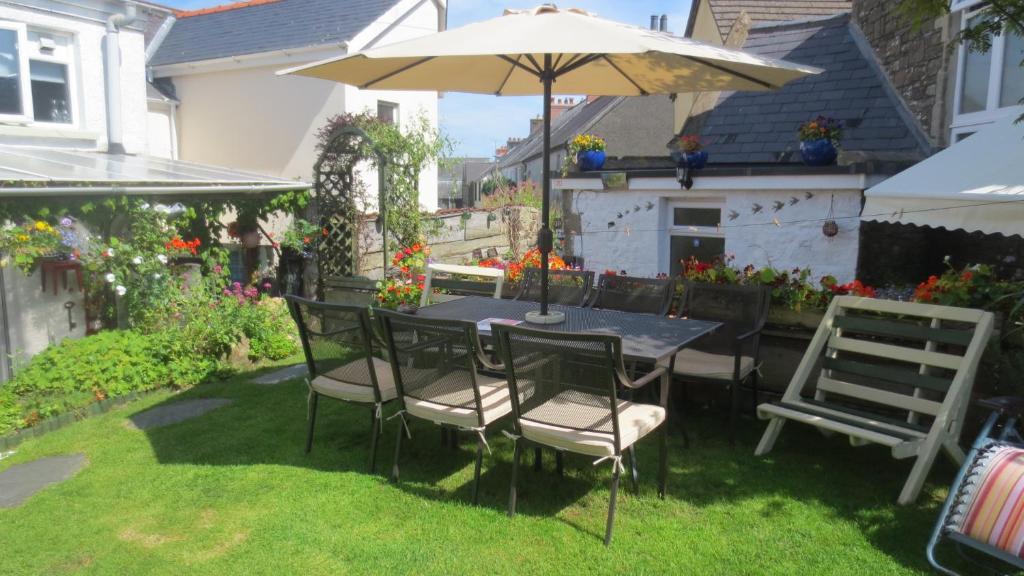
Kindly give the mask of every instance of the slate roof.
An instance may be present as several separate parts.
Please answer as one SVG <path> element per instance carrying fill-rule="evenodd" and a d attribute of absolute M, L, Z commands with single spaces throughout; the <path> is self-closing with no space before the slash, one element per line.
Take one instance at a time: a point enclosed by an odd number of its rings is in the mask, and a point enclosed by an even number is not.
<path fill-rule="evenodd" d="M 306 47 L 348 41 L 400 1 L 398 0 L 278 0 L 273 2 L 244 3 L 229 9 L 200 12 L 195 15 L 183 14 L 175 23 L 149 64 L 155 66 L 198 61 L 285 49 Z"/>
<path fill-rule="evenodd" d="M 624 97 L 603 96 L 589 102 L 584 100 L 579 104 L 565 111 L 552 122 L 551 131 L 551 144 L 552 150 L 556 150 L 566 144 L 568 140 L 580 133 L 585 131 L 621 101 Z M 543 154 L 543 130 L 537 130 L 497 161 L 500 169 L 530 160 Z"/>
<path fill-rule="evenodd" d="M 774 92 L 723 92 L 715 107 L 708 112 L 688 119 L 683 133 L 702 135 L 712 163 L 798 162 L 799 158 L 798 125 L 820 114 L 842 120 L 845 126 L 841 147 L 844 153 L 860 153 L 869 158 L 926 157 L 931 150 L 926 136 L 900 100 L 871 54 L 870 48 L 845 14 L 824 20 L 753 28 L 743 49 L 754 53 L 822 68 L 826 72 L 797 80 Z"/>
<path fill-rule="evenodd" d="M 753 24 L 807 20 L 835 15 L 840 13 L 849 12 L 852 8 L 852 0 L 709 0 L 710 9 L 724 41 L 734 22 L 739 16 L 741 12 L 746 11 Z"/>

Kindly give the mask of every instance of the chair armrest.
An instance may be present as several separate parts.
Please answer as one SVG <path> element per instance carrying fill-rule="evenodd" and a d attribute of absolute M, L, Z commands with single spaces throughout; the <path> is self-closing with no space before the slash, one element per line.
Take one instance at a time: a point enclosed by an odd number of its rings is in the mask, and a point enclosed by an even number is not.
<path fill-rule="evenodd" d="M 396 346 L 396 351 L 402 353 L 417 351 L 450 343 L 452 338 L 440 337 L 414 343 L 403 347 Z"/>
<path fill-rule="evenodd" d="M 1003 396 L 978 400 L 977 403 L 980 407 L 986 408 L 1004 415 L 1021 416 L 1024 412 L 1024 397 L 1010 396 Z"/>
<path fill-rule="evenodd" d="M 755 336 L 760 334 L 764 327 L 757 327 L 745 333 L 740 335 L 735 338 L 735 342 L 741 342 L 749 339 Z"/>
<path fill-rule="evenodd" d="M 657 366 L 656 368 L 639 379 L 633 380 L 629 379 L 625 374 L 620 374 L 620 378 L 622 379 L 622 383 L 625 387 L 634 389 L 643 387 L 658 378 L 667 373 L 667 367 L 663 366 Z"/>

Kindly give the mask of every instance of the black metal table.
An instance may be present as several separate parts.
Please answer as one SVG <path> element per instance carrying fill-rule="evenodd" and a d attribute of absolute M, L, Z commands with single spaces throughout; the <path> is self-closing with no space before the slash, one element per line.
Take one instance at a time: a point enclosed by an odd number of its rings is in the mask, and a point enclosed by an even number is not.
<path fill-rule="evenodd" d="M 556 305 L 551 305 L 550 309 L 564 312 L 566 320 L 561 323 L 548 325 L 523 323 L 526 327 L 559 332 L 584 332 L 614 334 L 622 338 L 623 354 L 627 360 L 653 364 L 658 363 L 670 364 L 674 360 L 675 354 L 697 339 L 716 330 L 722 324 L 715 322 L 670 318 L 644 314 Z M 490 318 L 524 320 L 526 312 L 537 310 L 539 305 L 531 302 L 467 296 L 462 298 L 424 307 L 418 310 L 417 315 L 428 318 L 463 320 L 477 322 Z M 481 332 L 481 336 L 489 336 L 489 332 Z"/>

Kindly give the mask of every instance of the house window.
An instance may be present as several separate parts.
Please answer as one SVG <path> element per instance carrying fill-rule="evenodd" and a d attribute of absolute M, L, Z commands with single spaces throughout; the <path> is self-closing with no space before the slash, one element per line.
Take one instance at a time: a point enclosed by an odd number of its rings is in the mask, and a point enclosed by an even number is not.
<path fill-rule="evenodd" d="M 1024 95 L 1024 72 L 1020 65 L 1024 55 L 1024 38 L 1007 31 L 1002 34 L 992 37 L 992 48 L 986 53 L 973 52 L 968 45 L 962 45 L 959 50 L 953 126 L 953 136 L 963 132 L 963 128 L 989 123 L 1007 114 L 1009 108 L 1018 106 Z M 976 24 L 984 17 L 984 5 L 975 6 L 974 11 L 966 9 L 969 2 L 960 2 L 955 8 L 964 10 L 963 17 L 964 26 Z"/>
<path fill-rule="evenodd" d="M 377 118 L 381 121 L 390 124 L 398 124 L 398 104 L 382 101 L 378 101 L 377 106 Z"/>
<path fill-rule="evenodd" d="M 722 202 L 694 202 L 677 203 L 670 205 L 669 272 L 674 276 L 682 272 L 684 262 L 692 257 L 703 262 L 708 262 L 722 256 L 725 251 L 725 237 L 720 227 L 722 208 Z"/>
<path fill-rule="evenodd" d="M 29 29 L 22 23 L 0 22 L 0 121 L 8 121 L 65 124 L 73 124 L 73 43 L 70 35 L 48 31 Z"/>

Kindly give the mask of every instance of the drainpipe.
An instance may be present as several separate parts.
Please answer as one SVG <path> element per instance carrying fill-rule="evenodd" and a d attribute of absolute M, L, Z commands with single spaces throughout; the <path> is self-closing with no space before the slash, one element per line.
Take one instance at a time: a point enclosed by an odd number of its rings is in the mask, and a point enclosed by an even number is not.
<path fill-rule="evenodd" d="M 135 21 L 137 15 L 136 6 L 132 3 L 128 3 L 124 14 L 113 14 L 106 20 L 106 52 L 105 56 L 106 70 L 106 109 L 108 145 L 107 152 L 111 154 L 124 154 L 123 137 L 120 68 L 121 57 L 119 42 L 119 27 L 126 26 Z"/>

